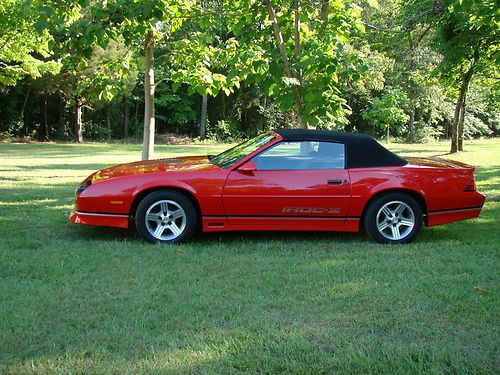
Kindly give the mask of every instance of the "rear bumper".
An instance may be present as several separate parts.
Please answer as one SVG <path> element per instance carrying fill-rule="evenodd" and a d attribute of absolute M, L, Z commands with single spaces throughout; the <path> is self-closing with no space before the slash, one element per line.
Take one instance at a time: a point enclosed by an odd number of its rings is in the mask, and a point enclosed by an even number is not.
<path fill-rule="evenodd" d="M 474 208 L 469 208 L 443 211 L 429 212 L 427 216 L 427 226 L 429 227 L 442 224 L 478 217 L 481 211 L 482 207 L 472 207 Z"/>
<path fill-rule="evenodd" d="M 426 220 L 427 227 L 453 222 L 474 218 L 479 216 L 486 199 L 486 196 L 476 191 L 472 192 L 463 193 L 458 200 L 461 202 L 462 207 L 452 208 L 453 206 L 448 209 L 432 210 L 428 212 Z"/>
<path fill-rule="evenodd" d="M 76 211 L 72 211 L 69 218 L 72 223 L 79 224 L 98 226 L 103 226 L 123 228 L 129 228 L 129 216 L 125 214 L 117 214 L 97 213 L 93 213 Z"/>

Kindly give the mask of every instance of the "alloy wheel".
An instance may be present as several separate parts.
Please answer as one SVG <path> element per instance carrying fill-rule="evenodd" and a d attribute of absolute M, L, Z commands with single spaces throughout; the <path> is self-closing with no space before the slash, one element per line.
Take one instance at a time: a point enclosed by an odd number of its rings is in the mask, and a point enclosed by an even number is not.
<path fill-rule="evenodd" d="M 167 241 L 173 240 L 180 236 L 186 227 L 187 218 L 186 213 L 180 205 L 174 201 L 170 200 L 160 200 L 151 205 L 146 212 L 145 219 L 146 228 L 151 235 L 158 240 Z"/>
<path fill-rule="evenodd" d="M 393 241 L 401 240 L 407 237 L 412 231 L 415 225 L 415 214 L 412 209 L 407 203 L 400 201 L 390 201 L 382 206 L 378 211 L 376 217 L 376 225 L 377 229 L 381 235 L 390 240 Z"/>

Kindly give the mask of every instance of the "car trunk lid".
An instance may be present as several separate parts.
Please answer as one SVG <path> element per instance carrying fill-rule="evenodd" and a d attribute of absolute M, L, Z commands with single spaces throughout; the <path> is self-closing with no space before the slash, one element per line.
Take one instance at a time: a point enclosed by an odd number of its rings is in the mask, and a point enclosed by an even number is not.
<path fill-rule="evenodd" d="M 406 157 L 409 166 L 418 167 L 430 168 L 443 169 L 456 169 L 467 170 L 472 172 L 476 169 L 473 166 L 463 163 L 452 160 L 435 157 Z"/>

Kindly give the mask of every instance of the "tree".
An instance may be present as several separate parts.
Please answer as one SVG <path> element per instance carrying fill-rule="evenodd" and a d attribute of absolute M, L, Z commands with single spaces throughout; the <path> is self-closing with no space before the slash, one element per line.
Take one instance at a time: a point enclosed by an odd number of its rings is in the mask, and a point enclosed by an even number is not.
<path fill-rule="evenodd" d="M 73 103 L 74 125 L 74 140 L 79 143 L 83 143 L 83 106 L 89 106 L 96 101 L 110 101 L 116 96 L 120 96 L 125 92 L 130 91 L 134 84 L 137 76 L 137 69 L 134 65 L 133 54 L 121 41 L 110 41 L 105 48 L 95 46 L 89 59 L 76 53 L 67 53 L 62 57 L 63 67 L 60 73 L 53 83 L 58 91 Z"/>
<path fill-rule="evenodd" d="M 341 96 L 346 81 L 358 79 L 364 67 L 361 61 L 352 59 L 347 62 L 343 50 L 348 44 L 351 36 L 364 30 L 361 20 L 361 9 L 356 5 L 338 0 L 328 2 L 296 0 L 292 2 L 273 0 L 258 1 L 248 0 L 236 0 L 228 5 L 232 12 L 252 15 L 234 18 L 229 24 L 229 28 L 234 34 L 243 50 L 242 55 L 249 50 L 259 52 L 250 64 L 254 69 L 251 79 L 264 86 L 269 96 L 276 98 L 284 110 L 293 110 L 299 127 L 317 126 L 330 127 L 343 118 L 347 110 L 345 99 Z"/>
<path fill-rule="evenodd" d="M 37 7 L 42 4 L 38 1 L 27 2 L 23 0 L 1 0 L 0 6 L 0 85 L 15 85 L 18 80 L 26 76 L 33 78 L 37 78 L 46 73 L 54 73 L 58 71 L 59 65 L 57 62 L 50 59 L 51 53 L 49 45 L 52 39 L 50 33 L 46 30 L 40 33 L 39 37 L 34 37 L 37 33 Z"/>
<path fill-rule="evenodd" d="M 77 138 L 81 139 L 83 116 L 89 125 L 83 134 L 105 136 L 107 126 L 116 134 L 128 134 L 129 104 L 133 101 L 130 131 L 134 137 L 141 132 L 144 139 L 144 158 L 152 158 L 155 130 L 204 135 L 232 140 L 267 128 L 292 126 L 353 129 L 366 131 L 375 126 L 366 113 L 384 108 L 398 108 L 409 116 L 406 124 L 388 125 L 389 130 L 414 142 L 452 133 L 458 150 L 463 136 L 498 134 L 497 108 L 498 94 L 498 16 L 492 0 L 383 0 L 379 5 L 373 0 L 348 1 L 344 0 L 233 0 L 150 0 L 141 2 L 120 0 L 5 0 L 0 5 L 0 130 L 10 136 L 37 135 L 41 140 L 50 133 L 60 137 L 69 134 L 66 119 L 75 118 Z M 406 95 L 408 103 L 389 104 L 394 88 Z M 144 69 L 144 80 L 135 81 L 135 66 Z M 116 131 L 113 120 L 123 119 L 123 131 Z M 145 106 L 144 128 L 138 118 L 143 102 Z M 110 59 L 114 49 L 128 54 Z M 134 100 L 126 100 L 132 91 Z"/>
<path fill-rule="evenodd" d="M 452 86 L 457 94 L 457 98 L 453 117 L 450 152 L 463 151 L 463 135 L 464 119 L 466 111 L 467 94 L 472 80 L 474 76 L 493 77 L 498 77 L 499 48 L 500 32 L 498 25 L 500 21 L 500 14 L 495 0 L 464 0 L 454 1 L 448 0 L 444 2 L 445 8 L 441 16 L 437 47 L 444 57 L 439 68 L 440 76 Z"/>
<path fill-rule="evenodd" d="M 374 98 L 371 108 L 363 114 L 363 119 L 370 121 L 373 125 L 378 127 L 386 132 L 386 139 L 388 143 L 390 140 L 390 129 L 404 124 L 410 118 L 401 107 L 403 104 L 407 103 L 407 98 L 401 91 L 393 89 L 379 98 Z"/>
<path fill-rule="evenodd" d="M 133 2 L 125 0 L 110 0 L 103 3 L 86 0 L 81 0 L 80 5 L 84 12 L 80 12 L 80 16 L 73 19 L 66 28 L 64 37 L 79 56 L 90 58 L 94 50 L 98 46 L 105 48 L 111 40 L 116 40 L 120 37 L 126 46 L 142 49 L 144 58 L 144 86 L 145 102 L 142 159 L 150 159 L 154 157 L 155 112 L 154 103 L 155 88 L 156 86 L 154 74 L 154 46 L 157 38 L 164 38 L 182 24 L 184 18 L 182 13 L 188 11 L 192 5 L 192 0 L 152 0 L 148 2 Z M 51 0 L 56 10 L 60 7 L 55 0 Z"/>

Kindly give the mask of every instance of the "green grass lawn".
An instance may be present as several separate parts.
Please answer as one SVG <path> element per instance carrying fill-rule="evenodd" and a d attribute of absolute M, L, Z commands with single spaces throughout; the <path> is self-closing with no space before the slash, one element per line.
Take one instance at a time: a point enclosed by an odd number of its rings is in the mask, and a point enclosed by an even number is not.
<path fill-rule="evenodd" d="M 415 242 L 405 246 L 387 246 L 371 243 L 365 234 L 319 233 L 234 233 L 197 235 L 191 243 L 175 246 L 148 245 L 132 231 L 71 225 L 68 220 L 76 185 L 92 171 L 110 165 L 139 159 L 140 145 L 98 144 L 0 144 L 0 373 L 95 373 L 99 374 L 174 373 L 256 373 L 496 373 L 500 371 L 499 341 L 500 175 L 500 139 L 465 143 L 466 152 L 451 157 L 477 166 L 478 188 L 489 197 L 480 219 L 424 229 Z M 446 155 L 448 142 L 422 145 L 389 145 L 402 155 Z M 207 153 L 207 146 L 157 146 L 157 157 Z M 209 146 L 211 154 L 226 146 Z"/>

